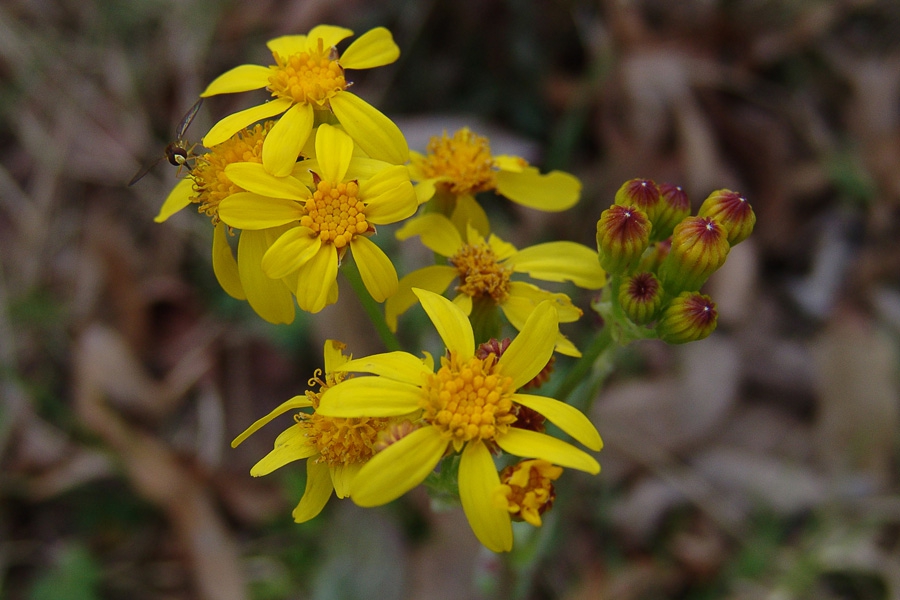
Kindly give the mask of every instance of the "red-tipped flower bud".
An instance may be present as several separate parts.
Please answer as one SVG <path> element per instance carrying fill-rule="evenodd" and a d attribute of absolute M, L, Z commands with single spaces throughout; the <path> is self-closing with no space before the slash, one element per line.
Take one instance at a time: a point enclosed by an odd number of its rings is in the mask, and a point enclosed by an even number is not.
<path fill-rule="evenodd" d="M 647 215 L 651 222 L 655 223 L 655 219 L 660 206 L 660 192 L 655 182 L 649 179 L 642 179 L 638 178 L 627 181 L 620 187 L 615 196 L 614 204 L 625 206 L 635 206 L 641 209 Z"/>
<path fill-rule="evenodd" d="M 656 327 L 659 338 L 667 343 L 678 344 L 699 340 L 707 337 L 715 330 L 717 323 L 717 311 L 716 306 L 709 296 L 693 292 L 683 292 L 670 302 L 664 309 Z"/>
<path fill-rule="evenodd" d="M 671 247 L 671 238 L 667 238 L 663 240 L 651 243 L 647 249 L 643 254 L 637 266 L 637 271 L 647 271 L 657 273 L 660 266 L 665 258 L 669 254 Z"/>
<path fill-rule="evenodd" d="M 670 293 L 699 290 L 711 274 L 723 265 L 730 249 L 724 228 L 714 220 L 706 217 L 693 216 L 685 219 L 675 227 L 671 240 L 671 250 L 660 266 L 659 275 L 663 285 Z"/>
<path fill-rule="evenodd" d="M 677 224 L 690 215 L 690 204 L 687 195 L 681 187 L 670 183 L 664 183 L 659 186 L 660 198 L 659 207 L 656 216 L 652 219 L 653 227 L 653 240 L 661 240 L 669 237 Z"/>
<path fill-rule="evenodd" d="M 640 272 L 625 278 L 620 285 L 618 292 L 618 300 L 621 307 L 629 319 L 636 324 L 644 325 L 652 321 L 661 306 L 663 295 L 662 287 L 656 276 L 649 272 Z"/>
<path fill-rule="evenodd" d="M 597 242 L 600 264 L 609 273 L 613 275 L 625 274 L 633 267 L 649 244 L 651 224 L 645 212 L 634 206 L 613 205 L 602 213 L 597 223 Z"/>
<path fill-rule="evenodd" d="M 724 189 L 713 192 L 705 199 L 698 212 L 698 216 L 714 218 L 725 228 L 729 244 L 733 246 L 744 240 L 751 234 L 756 222 L 756 216 L 749 202 L 740 193 Z"/>

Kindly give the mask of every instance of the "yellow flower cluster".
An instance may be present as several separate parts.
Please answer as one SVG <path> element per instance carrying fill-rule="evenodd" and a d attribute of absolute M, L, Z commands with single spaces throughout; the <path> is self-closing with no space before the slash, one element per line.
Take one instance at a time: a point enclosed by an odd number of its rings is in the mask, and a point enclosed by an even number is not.
<path fill-rule="evenodd" d="M 723 252 L 712 248 L 703 260 L 682 239 L 708 238 L 699 224 L 681 222 L 677 195 L 663 208 L 656 184 L 631 185 L 624 201 L 600 216 L 597 250 L 571 241 L 551 241 L 520 249 L 496 235 L 476 195 L 492 193 L 530 209 L 553 212 L 570 209 L 581 197 L 581 181 L 564 171 L 541 172 L 520 157 L 492 154 L 489 140 L 466 128 L 432 138 L 424 154 L 410 151 L 396 123 L 350 91 L 345 70 L 377 68 L 396 61 L 400 52 L 388 29 L 372 28 L 339 52 L 338 46 L 354 33 L 342 27 L 319 25 L 304 35 L 288 35 L 268 41 L 272 65 L 239 65 L 212 81 L 201 97 L 266 89 L 269 100 L 221 119 L 202 139 L 203 153 L 193 154 L 181 137 L 199 105 L 182 122 L 173 162 L 188 172 L 164 201 L 156 220 L 161 222 L 193 203 L 213 224 L 212 266 L 221 287 L 271 323 L 292 323 L 297 308 L 313 314 L 338 301 L 337 273 L 349 252 L 365 290 L 360 299 L 385 304 L 372 318 L 390 352 L 353 359 L 340 341 L 325 342 L 323 371 L 315 371 L 307 390 L 255 422 L 233 442 L 234 447 L 280 414 L 294 412 L 294 423 L 276 438 L 274 449 L 254 466 L 250 475 L 261 476 L 294 461 L 307 460 L 307 488 L 292 516 L 300 523 L 319 515 L 333 493 L 365 507 L 385 504 L 432 478 L 435 469 L 456 474 L 449 492 L 457 495 L 475 535 L 488 548 L 500 553 L 513 549 L 513 519 L 540 526 L 555 497 L 554 482 L 567 467 L 596 475 L 600 464 L 585 451 L 544 431 L 546 421 L 590 451 L 601 450 L 601 436 L 585 414 L 563 401 L 528 393 L 551 378 L 556 353 L 579 358 L 582 352 L 559 330 L 559 324 L 577 322 L 584 313 L 566 293 L 544 289 L 529 280 L 617 293 L 618 305 L 640 325 L 656 318 L 678 330 L 678 319 L 661 316 L 651 289 L 660 282 L 668 289 L 696 287 Z M 444 351 L 437 363 L 428 352 L 404 353 L 393 336 L 404 314 L 418 303 L 443 341 Z M 403 222 L 395 236 L 401 242 L 415 237 L 434 254 L 435 263 L 399 276 L 392 260 L 375 242 L 377 227 Z M 665 245 L 670 234 L 671 256 L 686 256 L 681 262 L 660 258 L 660 267 L 624 280 L 638 265 L 652 260 L 649 244 Z M 729 224 L 733 203 L 721 202 L 696 218 Z M 722 226 L 725 246 L 747 235 Z M 685 310 L 702 312 L 703 307 L 684 300 Z"/>

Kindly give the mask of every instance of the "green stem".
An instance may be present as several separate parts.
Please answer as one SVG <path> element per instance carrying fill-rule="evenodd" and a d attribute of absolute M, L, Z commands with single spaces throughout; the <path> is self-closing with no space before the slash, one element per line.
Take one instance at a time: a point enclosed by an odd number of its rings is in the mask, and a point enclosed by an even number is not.
<path fill-rule="evenodd" d="M 381 305 L 373 299 L 365 287 L 357 266 L 352 259 L 344 262 L 341 268 L 382 341 L 388 351 L 397 351 L 402 349 L 400 344 L 396 337 L 387 325 Z"/>
<path fill-rule="evenodd" d="M 613 345 L 612 327 L 608 324 L 599 331 L 590 344 L 584 351 L 581 358 L 568 372 L 563 380 L 557 387 L 552 397 L 564 403 L 568 397 L 584 380 L 589 374 L 598 358 Z"/>

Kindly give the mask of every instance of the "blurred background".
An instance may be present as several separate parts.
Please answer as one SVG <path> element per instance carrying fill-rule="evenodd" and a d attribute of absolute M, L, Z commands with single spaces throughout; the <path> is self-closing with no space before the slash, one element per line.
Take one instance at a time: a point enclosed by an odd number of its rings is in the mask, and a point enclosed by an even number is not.
<path fill-rule="evenodd" d="M 900 482 L 898 476 L 898 335 L 900 331 L 900 3 L 893 0 L 484 0 L 480 2 L 365 0 L 3 0 L 0 14 L 0 597 L 18 600 L 371 598 L 684 599 L 900 599 Z M 266 40 L 322 23 L 346 26 L 359 34 L 379 24 L 390 28 L 403 54 L 393 66 L 350 74 L 356 92 L 398 122 L 413 149 L 423 150 L 429 137 L 466 125 L 491 138 L 494 153 L 518 153 L 544 168 L 570 170 L 584 181 L 583 199 L 573 211 L 547 216 L 496 201 L 490 205 L 496 230 L 520 247 L 555 238 L 593 244 L 594 223 L 624 180 L 640 176 L 683 185 L 696 208 L 708 193 L 722 186 L 744 192 L 759 216 L 755 234 L 735 249 L 706 289 L 719 305 L 720 327 L 708 340 L 678 348 L 646 341 L 615 352 L 607 385 L 591 401 L 590 415 L 606 441 L 596 478 L 568 471 L 558 485 L 557 503 L 540 531 L 517 530 L 516 552 L 500 558 L 480 548 L 459 509 L 435 510 L 421 489 L 379 510 L 332 500 L 317 520 L 296 526 L 289 514 L 303 492 L 305 468 L 300 462 L 259 480 L 248 472 L 290 421 L 284 416 L 234 451 L 228 442 L 254 420 L 305 388 L 328 337 L 342 339 L 357 357 L 381 349 L 348 287 L 337 305 L 287 326 L 270 326 L 218 288 L 210 264 L 211 227 L 189 209 L 160 225 L 152 220 L 177 178 L 164 163 L 132 188 L 125 185 L 139 168 L 159 157 L 183 114 L 210 80 L 238 63 L 270 64 Z M 207 100 L 186 136 L 197 140 L 220 117 L 262 100 L 251 92 Z M 589 314 L 566 333 L 581 343 L 599 326 Z M 418 259 L 408 243 L 399 256 L 401 274 Z M 378 241 L 400 253 L 390 228 Z"/>

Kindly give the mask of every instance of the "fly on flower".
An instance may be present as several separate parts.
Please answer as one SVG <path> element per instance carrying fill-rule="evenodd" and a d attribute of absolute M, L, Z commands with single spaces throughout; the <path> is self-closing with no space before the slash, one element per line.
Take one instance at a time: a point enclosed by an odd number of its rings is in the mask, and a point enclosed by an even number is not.
<path fill-rule="evenodd" d="M 181 167 L 188 165 L 188 162 L 196 158 L 193 152 L 198 144 L 193 144 L 184 139 L 184 134 L 197 114 L 204 99 L 200 97 L 183 117 L 176 130 L 175 140 L 167 145 L 162 156 L 155 161 L 141 169 L 128 183 L 129 187 L 136 183 L 165 158 L 172 165 L 178 167 L 180 172 Z"/>

